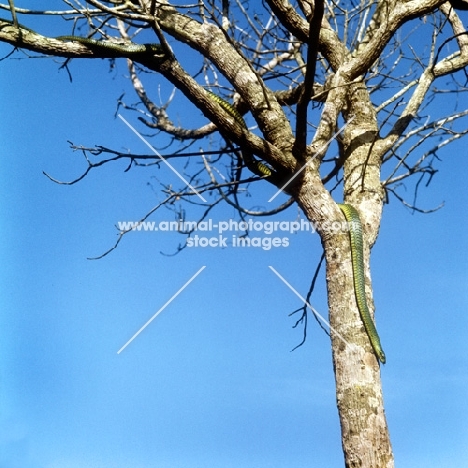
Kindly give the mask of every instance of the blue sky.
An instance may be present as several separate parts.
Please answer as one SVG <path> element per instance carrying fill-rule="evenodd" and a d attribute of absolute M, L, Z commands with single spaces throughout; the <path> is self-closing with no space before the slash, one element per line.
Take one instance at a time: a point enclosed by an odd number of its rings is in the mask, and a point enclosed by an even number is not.
<path fill-rule="evenodd" d="M 318 236 L 304 233 L 289 236 L 289 247 L 270 249 L 187 249 L 176 256 L 163 256 L 160 252 L 172 253 L 183 239 L 168 233 L 131 233 L 110 256 L 98 261 L 86 260 L 110 248 L 116 238 L 115 223 L 136 220 L 159 201 L 156 180 L 172 180 L 167 168 L 136 169 L 126 173 L 120 163 L 97 170 L 74 187 L 59 186 L 46 179 L 42 171 L 64 180 L 76 177 L 86 166 L 81 154 L 70 150 L 67 141 L 90 146 L 97 144 L 143 152 L 147 149 L 115 115 L 117 97 L 125 90 L 128 103 L 136 100 L 122 76 L 126 72 L 123 60 L 111 71 L 106 61 L 71 62 L 72 81 L 53 59 L 26 59 L 20 55 L 0 63 L 1 104 L 0 229 L 1 274 L 0 409 L 0 468 L 151 467 L 343 467 L 343 461 L 328 337 L 310 319 L 307 344 L 291 353 L 303 336 L 288 314 L 301 303 L 267 267 L 272 265 L 304 295 L 321 252 Z M 443 152 L 434 181 L 420 193 L 420 206 L 429 209 L 445 201 L 444 208 L 431 215 L 412 214 L 394 200 L 385 209 L 379 239 L 373 250 L 372 272 L 378 327 L 388 361 L 381 371 L 386 409 L 397 466 L 419 468 L 463 466 L 468 459 L 467 349 L 467 216 L 465 206 L 467 163 L 465 142 L 458 142 Z M 203 265 L 204 270 L 120 355 L 116 352 Z M 328 314 L 322 275 L 311 303 L 323 315 Z M 275 190 L 265 184 L 255 195 L 250 205 L 264 205 Z M 213 214 L 214 219 L 228 219 L 235 213 L 224 205 Z M 171 111 L 186 122 L 192 115 L 175 105 Z M 173 220 L 173 213 L 162 210 L 153 220 Z M 278 219 L 295 220 L 298 212 L 294 207 Z M 136 125 L 136 114 L 123 112 L 128 121 Z M 199 111 L 193 111 L 194 122 L 201 123 Z"/>

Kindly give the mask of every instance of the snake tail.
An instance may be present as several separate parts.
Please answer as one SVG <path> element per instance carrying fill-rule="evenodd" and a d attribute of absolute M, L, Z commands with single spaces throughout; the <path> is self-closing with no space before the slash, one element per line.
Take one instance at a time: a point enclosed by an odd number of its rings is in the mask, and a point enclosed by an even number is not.
<path fill-rule="evenodd" d="M 354 288 L 356 299 L 361 318 L 373 349 L 378 359 L 385 365 L 386 360 L 386 356 L 381 346 L 380 339 L 373 320 L 370 314 L 367 303 L 365 292 L 365 282 L 363 252 L 363 233 L 361 221 L 357 210 L 352 206 L 348 204 L 338 204 L 348 223 L 353 271 Z"/>

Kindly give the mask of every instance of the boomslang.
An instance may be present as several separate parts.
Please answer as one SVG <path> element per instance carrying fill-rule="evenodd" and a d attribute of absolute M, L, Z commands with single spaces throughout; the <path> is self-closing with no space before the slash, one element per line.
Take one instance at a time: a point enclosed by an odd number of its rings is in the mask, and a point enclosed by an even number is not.
<path fill-rule="evenodd" d="M 367 334 L 377 357 L 382 363 L 386 363 L 386 358 L 381 346 L 380 339 L 373 320 L 368 309 L 365 293 L 364 267 L 363 254 L 363 245 L 362 226 L 358 212 L 354 207 L 348 204 L 338 204 L 348 223 L 351 251 L 353 273 L 354 287 L 357 305 Z"/>

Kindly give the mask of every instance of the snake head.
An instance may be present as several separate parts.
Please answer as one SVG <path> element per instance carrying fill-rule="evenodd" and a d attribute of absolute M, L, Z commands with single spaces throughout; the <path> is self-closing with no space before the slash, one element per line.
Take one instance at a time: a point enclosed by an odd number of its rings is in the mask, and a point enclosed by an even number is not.
<path fill-rule="evenodd" d="M 384 352 L 381 349 L 377 351 L 377 356 L 381 363 L 384 364 L 386 363 L 386 357 Z"/>

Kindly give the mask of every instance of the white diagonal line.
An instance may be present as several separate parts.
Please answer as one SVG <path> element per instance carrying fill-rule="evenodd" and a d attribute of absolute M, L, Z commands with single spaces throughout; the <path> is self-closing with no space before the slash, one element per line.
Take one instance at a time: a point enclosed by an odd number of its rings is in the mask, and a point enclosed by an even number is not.
<path fill-rule="evenodd" d="M 292 285 L 273 267 L 269 265 L 269 267 L 294 293 L 297 296 L 308 306 L 317 318 L 318 318 L 329 327 L 329 329 L 335 333 L 344 343 L 352 349 L 351 345 L 344 339 L 342 335 L 333 328 L 331 326 L 326 319 L 321 316 L 313 307 Z"/>
<path fill-rule="evenodd" d="M 206 267 L 207 266 L 202 266 L 175 294 L 147 321 L 125 344 L 125 345 L 120 348 L 117 354 L 119 354 L 140 334 L 159 314 L 179 295 Z"/>
<path fill-rule="evenodd" d="M 294 174 L 271 198 L 267 201 L 269 202 L 273 201 L 283 190 L 287 186 L 315 159 L 319 154 L 321 154 L 336 136 L 343 131 L 346 127 L 356 116 L 352 116 L 328 141 L 328 142 L 323 145 L 312 157 L 305 165 L 301 167 L 299 171 Z"/>
<path fill-rule="evenodd" d="M 118 117 L 138 136 L 164 163 L 194 192 L 203 202 L 207 202 L 203 197 L 184 177 L 164 158 L 162 156 L 135 128 L 120 114 L 118 114 Z"/>

